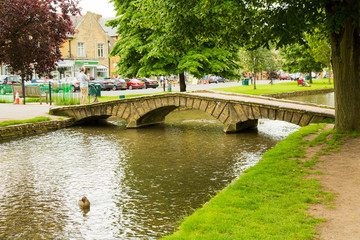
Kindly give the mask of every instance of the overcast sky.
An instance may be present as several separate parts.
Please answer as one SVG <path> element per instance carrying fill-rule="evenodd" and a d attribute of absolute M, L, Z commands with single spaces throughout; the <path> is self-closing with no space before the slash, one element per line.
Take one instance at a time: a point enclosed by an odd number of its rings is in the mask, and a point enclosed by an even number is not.
<path fill-rule="evenodd" d="M 99 14 L 100 14 L 104 17 L 115 17 L 115 12 L 112 3 L 109 3 L 109 0 L 80 0 L 79 7 L 83 8 L 82 9 L 82 15 L 86 14 L 87 11 L 93 12 Z"/>

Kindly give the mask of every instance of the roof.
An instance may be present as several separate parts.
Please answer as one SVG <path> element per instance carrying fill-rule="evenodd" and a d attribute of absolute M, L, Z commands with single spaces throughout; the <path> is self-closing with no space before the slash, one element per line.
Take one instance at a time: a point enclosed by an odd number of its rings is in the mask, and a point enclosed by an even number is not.
<path fill-rule="evenodd" d="M 118 36 L 117 31 L 117 29 L 115 28 L 109 27 L 105 25 L 107 21 L 112 20 L 116 19 L 114 18 L 116 17 L 106 17 L 108 18 L 101 17 L 98 21 L 99 23 L 102 27 L 108 34 L 108 35 L 112 37 L 117 36 Z"/>

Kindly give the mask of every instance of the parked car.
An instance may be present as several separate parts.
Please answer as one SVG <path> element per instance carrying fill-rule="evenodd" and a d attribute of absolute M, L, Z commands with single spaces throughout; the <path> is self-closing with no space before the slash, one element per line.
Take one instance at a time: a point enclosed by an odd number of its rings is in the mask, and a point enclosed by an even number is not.
<path fill-rule="evenodd" d="M 0 84 L 5 85 L 20 85 L 21 83 L 21 81 L 20 76 L 12 75 L 2 75 L 0 80 Z"/>
<path fill-rule="evenodd" d="M 218 84 L 216 83 L 218 83 L 217 78 L 218 77 L 212 76 L 211 76 L 208 81 L 209 84 L 214 83 Z"/>
<path fill-rule="evenodd" d="M 125 80 L 121 78 L 119 79 L 111 79 L 114 81 L 113 90 L 118 90 L 118 89 L 122 90 L 126 90 L 127 89 L 127 85 Z"/>
<path fill-rule="evenodd" d="M 105 90 L 106 89 L 105 85 L 102 80 L 103 79 L 95 78 L 93 79 L 95 80 L 91 80 L 91 77 L 90 80 L 89 84 L 99 84 L 101 86 L 101 90 Z"/>
<path fill-rule="evenodd" d="M 159 84 L 157 80 L 153 80 L 148 78 L 140 78 L 139 80 L 145 83 L 145 88 L 156 88 L 160 85 Z"/>
<path fill-rule="evenodd" d="M 2 75 L 0 79 L 0 94 L 2 94 L 2 95 L 7 93 L 11 93 L 12 91 L 12 86 L 15 85 L 21 85 L 21 81 L 20 76 L 12 75 Z"/>
<path fill-rule="evenodd" d="M 67 77 L 60 79 L 60 83 L 70 83 L 72 86 L 72 92 L 80 91 L 80 84 L 77 78 L 73 77 Z"/>
<path fill-rule="evenodd" d="M 225 83 L 225 79 L 220 77 L 218 77 L 216 78 L 218 83 L 223 82 L 221 83 Z"/>
<path fill-rule="evenodd" d="M 280 80 L 291 80 L 291 77 L 289 75 L 285 74 L 281 74 L 279 77 Z"/>
<path fill-rule="evenodd" d="M 109 91 L 113 89 L 114 85 L 114 81 L 112 79 L 108 78 L 95 78 L 95 81 L 100 82 L 102 82 L 104 86 L 105 87 L 101 90 L 105 90 Z"/>
<path fill-rule="evenodd" d="M 145 83 L 141 81 L 140 81 L 137 79 L 125 79 L 127 86 L 127 87 L 129 90 L 136 89 L 141 89 L 145 88 Z"/>
<path fill-rule="evenodd" d="M 32 79 L 30 82 L 30 84 L 35 85 L 40 85 L 49 84 L 44 81 L 46 80 L 41 79 Z"/>
<path fill-rule="evenodd" d="M 291 73 L 293 74 L 289 74 L 291 80 L 297 80 L 301 77 L 301 73 Z"/>

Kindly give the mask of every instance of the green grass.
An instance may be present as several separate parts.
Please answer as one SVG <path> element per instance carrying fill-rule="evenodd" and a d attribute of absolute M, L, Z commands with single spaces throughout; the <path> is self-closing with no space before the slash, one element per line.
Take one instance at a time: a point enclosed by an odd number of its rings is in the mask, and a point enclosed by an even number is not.
<path fill-rule="evenodd" d="M 270 94 L 287 92 L 300 91 L 312 90 L 319 89 L 334 88 L 333 84 L 328 85 L 328 79 L 315 79 L 311 85 L 311 87 L 306 87 L 298 86 L 296 81 L 291 82 L 277 83 L 272 85 L 270 84 L 262 84 L 256 85 L 256 89 L 255 90 L 253 85 L 222 88 L 213 89 L 215 90 L 229 92 L 246 94 L 257 95 Z"/>
<path fill-rule="evenodd" d="M 332 199 L 331 194 L 322 191 L 320 183 L 315 179 L 304 178 L 309 174 L 308 166 L 314 163 L 303 163 L 298 159 L 304 156 L 305 152 L 304 147 L 310 143 L 302 139 L 305 136 L 316 132 L 326 124 L 318 124 L 305 127 L 290 136 L 263 155 L 263 159 L 257 164 L 249 169 L 237 180 L 222 191 L 209 202 L 185 219 L 181 225 L 179 230 L 172 235 L 164 237 L 164 239 L 269 239 L 274 240 L 279 239 L 314 239 L 316 232 L 313 228 L 324 219 L 316 219 L 308 215 L 306 210 L 310 204 Z M 324 141 L 323 136 L 316 140 L 320 143 Z"/>
<path fill-rule="evenodd" d="M 13 120 L 0 122 L 0 127 L 4 127 L 5 126 L 21 124 L 28 123 L 38 123 L 36 122 L 48 121 L 52 119 L 49 117 L 36 117 L 36 118 L 24 120 Z"/>
<path fill-rule="evenodd" d="M 103 102 L 113 100 L 118 100 L 120 95 L 121 95 L 123 94 L 119 94 L 119 96 L 104 96 L 98 97 L 99 102 Z M 169 93 L 167 92 L 158 92 L 160 93 L 156 93 L 140 94 L 133 94 L 125 95 L 124 94 L 125 98 L 136 97 L 149 95 L 153 95 L 165 93 Z"/>

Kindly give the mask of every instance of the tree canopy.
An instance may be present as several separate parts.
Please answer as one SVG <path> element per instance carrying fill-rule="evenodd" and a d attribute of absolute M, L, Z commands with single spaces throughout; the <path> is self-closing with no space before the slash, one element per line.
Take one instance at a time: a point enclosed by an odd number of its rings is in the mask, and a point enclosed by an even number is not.
<path fill-rule="evenodd" d="M 109 22 L 110 25 L 118 28 L 119 40 L 113 49 L 111 55 L 120 55 L 120 60 L 118 63 L 118 72 L 123 75 L 129 77 L 139 76 L 180 74 L 180 83 L 181 91 L 186 91 L 186 86 L 184 80 L 184 72 L 189 72 L 199 78 L 207 74 L 213 74 L 229 78 L 233 78 L 239 76 L 237 71 L 239 59 L 237 45 L 234 43 L 229 44 L 225 47 L 219 43 L 218 39 L 211 37 L 200 39 L 196 39 L 195 35 L 201 27 L 202 21 L 190 15 L 182 16 L 181 14 L 177 14 L 175 19 L 168 18 L 159 13 L 167 14 L 166 10 L 167 6 L 157 1 L 143 1 L 140 3 L 130 1 L 115 0 L 115 4 L 119 18 Z M 173 27 L 181 25 L 181 31 L 176 31 Z M 177 1 L 173 7 L 178 7 Z M 172 21 L 176 21 L 175 25 L 171 26 L 174 22 Z M 188 4 L 194 6 L 192 2 Z"/>
<path fill-rule="evenodd" d="M 311 48 L 306 44 L 301 45 L 299 44 L 293 44 L 285 47 L 282 51 L 282 55 L 285 60 L 283 64 L 283 68 L 287 71 L 291 72 L 295 72 L 308 73 L 310 78 L 310 84 L 312 81 L 312 72 L 318 72 L 322 71 L 324 65 L 320 62 L 316 61 Z"/>
<path fill-rule="evenodd" d="M 4 0 L 0 2 L 0 63 L 9 65 L 14 73 L 20 73 L 23 81 L 35 72 L 41 76 L 48 75 L 56 68 L 55 63 L 61 59 L 60 47 L 68 37 L 68 34 L 75 33 L 69 16 L 80 13 L 77 7 L 78 1 L 70 0 Z"/>

